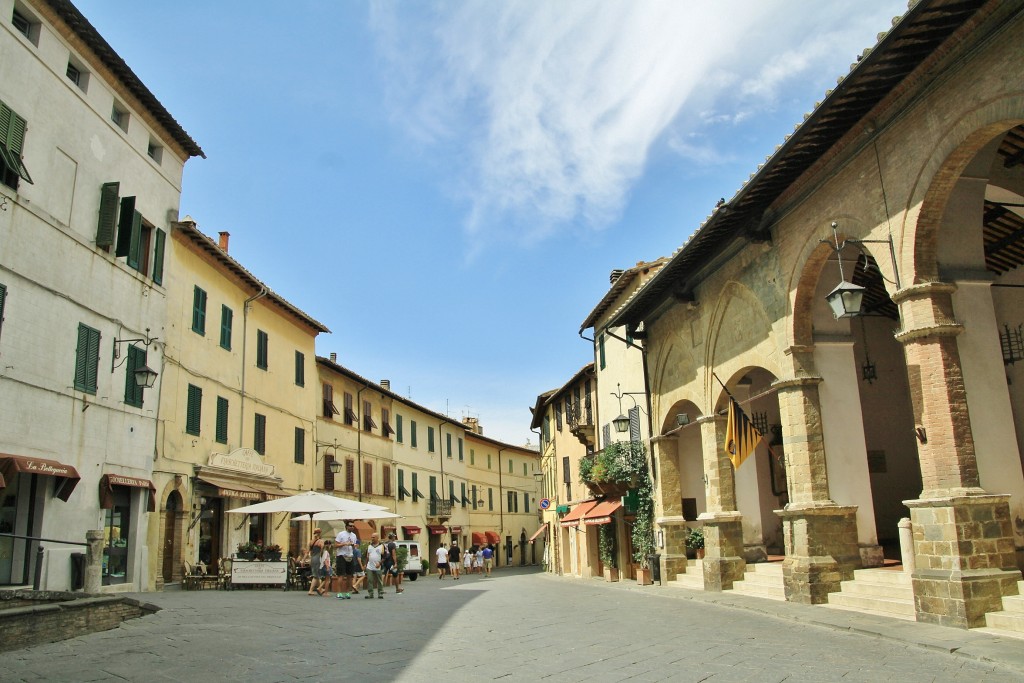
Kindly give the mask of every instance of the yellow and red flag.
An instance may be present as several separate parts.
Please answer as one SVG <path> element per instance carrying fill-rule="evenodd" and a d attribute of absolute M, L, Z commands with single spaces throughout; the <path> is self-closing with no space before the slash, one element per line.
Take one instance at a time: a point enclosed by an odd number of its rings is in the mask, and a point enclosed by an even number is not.
<path fill-rule="evenodd" d="M 757 430 L 735 400 L 730 397 L 725 444 L 725 449 L 735 469 L 739 467 L 755 449 L 759 442 L 763 439 L 763 435 Z"/>

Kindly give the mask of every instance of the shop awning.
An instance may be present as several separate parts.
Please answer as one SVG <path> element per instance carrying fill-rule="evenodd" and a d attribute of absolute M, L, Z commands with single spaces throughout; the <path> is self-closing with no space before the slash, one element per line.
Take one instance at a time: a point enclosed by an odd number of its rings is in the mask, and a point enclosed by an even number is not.
<path fill-rule="evenodd" d="M 447 530 L 445 526 L 439 525 L 428 525 L 430 535 L 440 535 L 444 534 Z"/>
<path fill-rule="evenodd" d="M 477 546 L 481 546 L 487 543 L 486 535 L 482 532 L 472 532 L 472 544 Z"/>
<path fill-rule="evenodd" d="M 263 492 L 265 500 L 273 500 L 283 498 L 289 496 L 283 489 L 265 485 L 255 485 L 251 487 Z"/>
<path fill-rule="evenodd" d="M 452 535 L 456 535 L 461 533 L 463 527 L 459 526 L 455 525 L 456 526 L 450 526 L 449 528 Z"/>
<path fill-rule="evenodd" d="M 391 533 L 396 532 L 397 528 L 395 525 L 382 525 L 381 530 L 382 534 L 387 534 Z"/>
<path fill-rule="evenodd" d="M 583 523 L 586 525 L 601 525 L 610 523 L 612 520 L 611 516 L 623 505 L 619 499 L 614 501 L 602 501 L 588 511 L 583 514 Z"/>
<path fill-rule="evenodd" d="M 355 528 L 355 532 L 360 542 L 365 542 L 370 540 L 371 536 L 375 531 L 374 523 L 361 520 L 354 520 L 353 524 Z"/>
<path fill-rule="evenodd" d="M 411 536 L 421 533 L 421 528 L 418 526 L 402 526 L 401 528 L 406 535 Z"/>
<path fill-rule="evenodd" d="M 149 489 L 149 497 L 147 507 L 147 512 L 155 512 L 156 489 L 151 480 L 114 474 L 106 474 L 101 477 L 99 485 L 100 508 L 110 510 L 113 506 L 113 486 L 122 486 Z"/>
<path fill-rule="evenodd" d="M 488 543 L 497 545 L 500 541 L 500 537 L 496 532 L 492 531 L 485 531 L 484 533 L 487 539 Z"/>
<path fill-rule="evenodd" d="M 264 492 L 239 483 L 229 481 L 208 474 L 204 474 L 198 477 L 199 481 L 203 482 L 217 489 L 217 495 L 221 497 L 234 498 L 257 501 L 262 501 L 264 497 Z"/>
<path fill-rule="evenodd" d="M 598 504 L 597 501 L 585 501 L 574 507 L 566 516 L 561 519 L 560 523 L 562 527 L 573 527 L 578 526 L 579 522 L 583 515 L 591 510 Z"/>
<path fill-rule="evenodd" d="M 539 537 L 544 534 L 547 530 L 547 525 L 542 525 L 528 540 L 528 542 L 532 543 Z"/>
<path fill-rule="evenodd" d="M 74 467 L 52 460 L 47 459 L 6 454 L 0 454 L 0 477 L 5 480 L 12 479 L 15 473 L 36 474 L 53 477 L 57 480 L 54 495 L 62 500 L 67 502 L 80 479 L 79 475 Z"/>

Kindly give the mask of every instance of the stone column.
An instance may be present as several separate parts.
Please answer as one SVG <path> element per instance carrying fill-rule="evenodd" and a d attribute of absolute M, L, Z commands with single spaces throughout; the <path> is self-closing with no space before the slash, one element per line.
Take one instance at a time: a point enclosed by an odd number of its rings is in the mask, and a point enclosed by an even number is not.
<path fill-rule="evenodd" d="M 911 511 L 916 567 L 912 575 L 918 621 L 968 628 L 984 625 L 984 613 L 1001 609 L 1001 596 L 1016 594 L 1021 572 L 1016 569 L 1010 512 L 1007 495 L 990 495 L 981 488 L 956 336 L 964 329 L 953 319 L 951 295 L 956 285 L 934 282 L 914 285 L 897 292 L 893 299 L 899 305 L 904 328 L 895 337 L 903 344 L 907 362 L 923 486 L 919 500 L 904 501 Z"/>
<path fill-rule="evenodd" d="M 686 548 L 685 543 L 688 532 L 682 510 L 682 484 L 678 460 L 678 441 L 676 436 L 656 436 L 651 439 L 652 457 L 656 460 L 659 477 L 654 489 L 656 528 L 664 533 L 664 548 L 657 550 L 661 555 L 661 576 L 663 581 L 675 580 L 676 574 L 686 573 Z"/>
<path fill-rule="evenodd" d="M 727 422 L 724 417 L 709 415 L 697 420 L 701 430 L 704 464 L 707 511 L 697 518 L 703 523 L 705 542 L 705 558 L 703 562 L 704 586 L 706 590 L 719 591 L 732 588 L 734 582 L 743 578 L 745 567 L 742 522 L 742 516 L 736 509 L 735 481 L 732 465 L 724 449 L 724 434 Z"/>
<path fill-rule="evenodd" d="M 782 423 L 789 501 L 784 510 L 776 511 L 783 521 L 786 554 L 783 569 L 787 600 L 808 604 L 826 603 L 828 593 L 840 590 L 840 581 L 853 578 L 853 571 L 861 566 L 856 523 L 856 506 L 838 506 L 830 497 L 818 389 L 821 379 L 813 371 L 812 348 L 789 348 L 788 354 L 793 364 L 794 377 L 776 381 L 772 386 L 777 389 Z"/>
<path fill-rule="evenodd" d="M 86 534 L 87 548 L 84 582 L 84 591 L 89 594 L 96 594 L 100 592 L 102 581 L 102 565 L 104 534 L 104 530 L 88 530 Z"/>

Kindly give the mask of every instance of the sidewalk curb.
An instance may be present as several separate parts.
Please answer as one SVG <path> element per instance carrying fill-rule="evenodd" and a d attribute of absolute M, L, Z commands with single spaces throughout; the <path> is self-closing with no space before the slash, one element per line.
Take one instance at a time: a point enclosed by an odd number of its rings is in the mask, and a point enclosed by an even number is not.
<path fill-rule="evenodd" d="M 890 640 L 927 650 L 941 652 L 1024 674 L 1024 640 L 1005 638 L 948 627 L 828 608 L 824 606 L 800 604 L 721 592 L 703 592 L 663 585 L 641 586 L 630 581 L 606 582 L 598 578 L 586 579 L 573 576 L 559 576 L 544 572 L 545 579 L 562 581 L 568 580 L 587 585 L 599 585 L 610 590 L 637 592 L 651 598 L 667 598 L 677 600 L 687 600 L 737 610 L 741 610 L 812 626 Z"/>

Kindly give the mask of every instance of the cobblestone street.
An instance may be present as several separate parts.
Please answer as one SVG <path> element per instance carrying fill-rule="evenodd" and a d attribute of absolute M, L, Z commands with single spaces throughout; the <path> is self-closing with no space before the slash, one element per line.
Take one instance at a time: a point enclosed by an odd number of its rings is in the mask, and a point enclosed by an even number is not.
<path fill-rule="evenodd" d="M 301 592 L 261 591 L 170 591 L 139 596 L 164 608 L 155 615 L 127 622 L 120 629 L 5 654 L 0 681 L 226 680 L 259 681 L 325 680 L 414 681 L 434 680 L 445 670 L 458 680 L 657 681 L 756 681 L 760 683 L 841 681 L 1020 681 L 1024 675 L 1024 644 L 956 630 L 798 605 L 656 586 L 646 588 L 596 581 L 554 578 L 531 570 L 504 570 L 493 578 L 465 577 L 459 581 L 430 578 L 408 583 L 401 597 L 390 590 L 384 600 L 313 598 Z"/>

